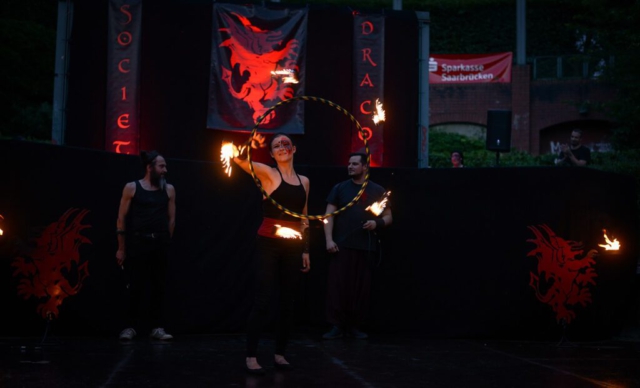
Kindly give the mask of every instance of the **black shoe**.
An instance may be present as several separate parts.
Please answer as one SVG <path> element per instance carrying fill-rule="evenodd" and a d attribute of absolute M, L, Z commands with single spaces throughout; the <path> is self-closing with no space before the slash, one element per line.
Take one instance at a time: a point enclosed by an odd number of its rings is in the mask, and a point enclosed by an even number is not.
<path fill-rule="evenodd" d="M 265 375 L 265 371 L 264 368 L 262 368 L 252 369 L 245 365 L 245 369 L 247 373 L 251 375 L 260 376 Z"/>
<path fill-rule="evenodd" d="M 368 335 L 356 329 L 353 329 L 349 331 L 349 334 L 352 338 L 357 339 L 367 339 L 368 337 Z"/>
<path fill-rule="evenodd" d="M 342 331 L 339 327 L 335 326 L 333 326 L 331 330 L 323 335 L 322 338 L 328 340 L 343 338 L 344 335 Z"/>
<path fill-rule="evenodd" d="M 292 365 L 290 364 L 279 363 L 275 362 L 274 364 L 274 368 L 277 370 L 284 371 L 289 371 L 293 369 Z"/>

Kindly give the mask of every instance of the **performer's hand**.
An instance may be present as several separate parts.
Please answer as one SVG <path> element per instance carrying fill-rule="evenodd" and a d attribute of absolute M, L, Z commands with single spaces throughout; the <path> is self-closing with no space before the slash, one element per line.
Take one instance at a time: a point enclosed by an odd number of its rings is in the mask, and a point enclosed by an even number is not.
<path fill-rule="evenodd" d="M 251 147 L 255 149 L 259 148 L 263 148 L 266 147 L 265 136 L 258 133 L 256 133 L 251 140 Z"/>
<path fill-rule="evenodd" d="M 363 223 L 363 229 L 368 230 L 372 230 L 376 229 L 376 222 L 373 220 L 369 220 Z"/>
<path fill-rule="evenodd" d="M 310 258 L 309 253 L 303 253 L 302 256 L 302 261 L 303 265 L 301 269 L 301 272 L 306 273 L 310 271 Z"/>
<path fill-rule="evenodd" d="M 126 257 L 126 255 L 124 251 L 122 250 L 118 250 L 116 253 L 117 264 L 121 267 Z"/>
<path fill-rule="evenodd" d="M 327 251 L 331 253 L 335 253 L 339 251 L 337 244 L 333 241 L 331 241 L 326 243 L 326 247 Z"/>

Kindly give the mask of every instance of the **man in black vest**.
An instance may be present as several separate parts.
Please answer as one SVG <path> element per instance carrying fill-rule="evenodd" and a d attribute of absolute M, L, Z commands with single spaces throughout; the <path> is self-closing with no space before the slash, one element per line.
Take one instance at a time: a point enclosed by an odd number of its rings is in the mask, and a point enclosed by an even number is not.
<path fill-rule="evenodd" d="M 116 253 L 117 263 L 127 272 L 129 281 L 130 303 L 127 317 L 129 321 L 127 327 L 119 335 L 120 340 L 130 340 L 137 334 L 134 328 L 138 325 L 140 303 L 145 287 L 150 286 L 150 309 L 151 337 L 160 340 L 168 340 L 174 338 L 163 329 L 163 307 L 168 259 L 168 245 L 173 233 L 175 222 L 175 188 L 166 182 L 167 165 L 165 159 L 156 151 L 144 152 L 140 155 L 145 174 L 143 178 L 125 185 L 120 204 L 117 222 L 118 249 Z"/>
<path fill-rule="evenodd" d="M 555 160 L 555 164 L 561 166 L 587 166 L 591 161 L 591 154 L 590 149 L 585 146 L 581 145 L 582 130 L 578 129 L 574 129 L 571 133 L 570 142 L 570 146 L 562 143 L 560 152 Z"/>

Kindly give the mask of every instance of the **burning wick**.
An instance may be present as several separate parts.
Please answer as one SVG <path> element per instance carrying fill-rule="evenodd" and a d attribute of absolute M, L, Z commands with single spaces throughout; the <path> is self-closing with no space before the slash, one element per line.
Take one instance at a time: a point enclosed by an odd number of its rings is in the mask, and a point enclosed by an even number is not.
<path fill-rule="evenodd" d="M 302 238 L 301 234 L 293 229 L 276 224 L 277 225 L 273 225 L 278 229 L 276 229 L 275 234 L 276 236 L 287 239 L 302 239 Z"/>
<path fill-rule="evenodd" d="M 371 211 L 374 215 L 379 216 L 384 210 L 386 206 L 388 200 L 388 196 L 392 193 L 389 191 L 384 193 L 384 198 L 383 200 L 379 202 L 375 202 L 371 205 L 366 208 L 365 210 Z"/>
<path fill-rule="evenodd" d="M 289 83 L 296 84 L 300 81 L 296 80 L 295 71 L 291 69 L 283 69 L 281 70 L 271 71 L 271 75 L 275 77 L 281 77 L 284 84 L 285 83 Z"/>
<path fill-rule="evenodd" d="M 376 99 L 376 111 L 373 115 L 373 120 L 376 125 L 381 121 L 385 121 L 385 111 L 381 108 L 383 108 L 382 104 L 379 99 Z"/>
<path fill-rule="evenodd" d="M 620 248 L 620 244 L 616 238 L 612 241 L 608 238 L 607 234 L 606 229 L 603 229 L 604 237 L 607 244 L 599 244 L 599 246 L 605 248 L 605 250 L 619 250 Z"/>
<path fill-rule="evenodd" d="M 3 230 L 4 229 L 0 228 L 0 236 L 4 235 L 3 234 Z M 1 214 L 0 216 L 0 219 L 3 220 L 4 220 L 4 218 Z"/>
<path fill-rule="evenodd" d="M 245 146 L 242 146 L 240 150 L 234 146 L 232 142 L 224 142 L 221 148 L 220 159 L 226 174 L 231 177 L 232 166 L 231 163 L 231 158 L 238 156 L 244 149 Z"/>

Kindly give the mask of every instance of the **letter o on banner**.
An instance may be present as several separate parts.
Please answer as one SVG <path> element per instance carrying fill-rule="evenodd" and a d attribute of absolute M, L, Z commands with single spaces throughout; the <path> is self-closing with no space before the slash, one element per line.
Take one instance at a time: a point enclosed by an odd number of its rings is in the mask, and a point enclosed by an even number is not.
<path fill-rule="evenodd" d="M 362 131 L 358 132 L 359 139 L 364 141 L 363 135 L 362 132 L 363 131 L 366 132 L 366 138 L 367 140 L 371 139 L 372 135 L 373 135 L 372 130 L 368 127 L 362 127 Z"/>

